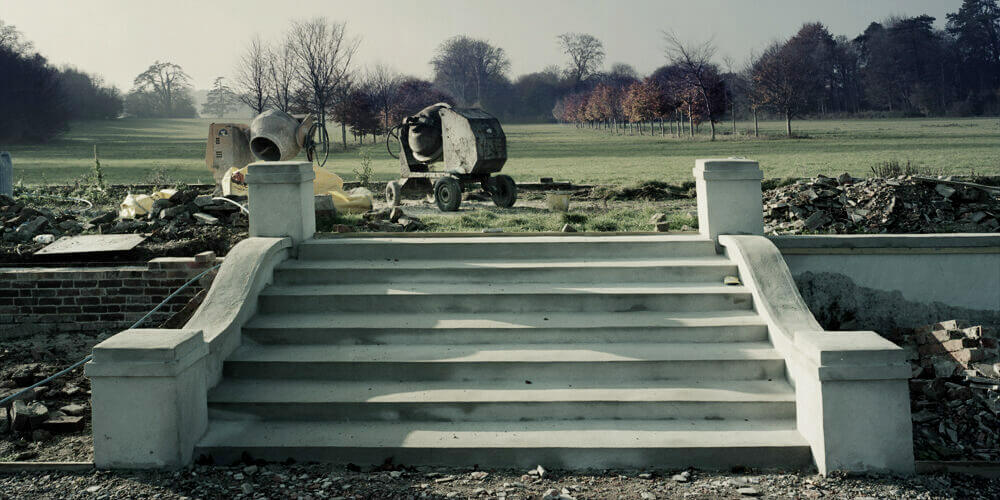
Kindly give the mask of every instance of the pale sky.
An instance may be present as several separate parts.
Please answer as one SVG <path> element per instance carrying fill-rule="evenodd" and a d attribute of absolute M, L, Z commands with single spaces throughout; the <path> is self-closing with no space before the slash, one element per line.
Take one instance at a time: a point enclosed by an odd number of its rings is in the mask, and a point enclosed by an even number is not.
<path fill-rule="evenodd" d="M 98 73 L 127 92 L 135 76 L 157 59 L 180 64 L 193 79 L 196 88 L 209 88 L 216 75 L 230 77 L 246 42 L 256 32 L 269 41 L 280 39 L 292 20 L 318 16 L 347 22 L 349 33 L 362 39 L 355 63 L 361 67 L 381 62 L 407 74 L 430 78 L 429 60 L 438 44 L 452 35 L 463 34 L 486 39 L 505 49 L 511 62 L 511 77 L 539 70 L 550 64 L 563 65 L 565 60 L 555 39 L 562 32 L 585 32 L 595 35 L 605 43 L 606 63 L 626 62 L 645 75 L 665 62 L 661 30 L 671 30 L 691 42 L 714 36 L 720 63 L 723 55 L 741 61 L 771 41 L 790 36 L 805 22 L 821 20 L 836 35 L 856 36 L 871 22 L 892 15 L 917 15 L 925 13 L 937 18 L 937 27 L 944 27 L 945 13 L 957 11 L 962 0 L 488 0 L 200 0 L 0 0 L 0 20 L 15 25 L 54 65 L 71 64 L 87 72 Z"/>

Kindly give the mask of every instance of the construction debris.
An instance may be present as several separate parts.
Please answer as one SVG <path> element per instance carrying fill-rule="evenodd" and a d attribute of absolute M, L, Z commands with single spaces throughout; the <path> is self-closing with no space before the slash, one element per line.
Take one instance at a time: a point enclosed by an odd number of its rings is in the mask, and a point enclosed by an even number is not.
<path fill-rule="evenodd" d="M 914 374 L 910 382 L 912 420 L 914 425 L 914 441 L 917 459 L 944 460 L 980 460 L 997 461 L 1000 457 L 1000 360 L 997 334 L 992 330 L 958 320 L 952 320 L 915 328 L 903 337 L 903 346 L 908 351 Z"/>
<path fill-rule="evenodd" d="M 828 233 L 844 234 L 871 233 L 995 232 L 1000 230 L 1000 200 L 996 197 L 994 188 L 984 188 L 976 184 L 953 181 L 949 178 L 937 180 L 920 177 L 904 176 L 893 178 L 854 178 L 847 173 L 835 178 L 823 176 L 798 181 L 793 184 L 773 189 L 764 193 L 765 233 L 770 234 Z"/>
<path fill-rule="evenodd" d="M 362 220 L 363 228 L 373 231 L 382 232 L 413 232 L 423 230 L 427 228 L 426 224 L 416 217 L 406 215 L 400 207 L 392 207 L 367 212 L 362 215 Z"/>

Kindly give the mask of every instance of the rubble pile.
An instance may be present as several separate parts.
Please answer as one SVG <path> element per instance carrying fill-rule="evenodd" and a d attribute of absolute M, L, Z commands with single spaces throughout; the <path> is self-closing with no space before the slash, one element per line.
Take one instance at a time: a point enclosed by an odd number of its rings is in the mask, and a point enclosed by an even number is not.
<path fill-rule="evenodd" d="M 393 207 L 370 211 L 362 214 L 362 223 L 360 228 L 379 232 L 412 232 L 425 230 L 428 227 L 419 218 L 405 214 L 400 207 Z M 345 232 L 357 230 L 348 226 L 338 225 L 334 229 L 335 232 Z"/>
<path fill-rule="evenodd" d="M 0 454 L 9 455 L 7 459 L 24 460 L 35 458 L 39 444 L 64 435 L 79 434 L 84 430 L 90 413 L 88 384 L 84 376 L 80 374 L 69 379 L 54 380 L 49 384 L 37 387 L 23 394 L 0 410 Z M 15 365 L 4 371 L 0 386 L 0 397 L 6 397 L 42 380 L 56 371 L 54 366 L 36 362 Z"/>
<path fill-rule="evenodd" d="M 133 218 L 121 218 L 118 210 L 112 210 L 107 207 L 98 209 L 54 208 L 35 203 L 32 197 L 11 198 L 0 194 L 0 246 L 7 247 L 2 253 L 7 258 L 30 255 L 63 236 L 74 236 L 84 234 L 148 234 L 148 246 L 159 244 L 165 248 L 150 252 L 168 254 L 212 250 L 223 254 L 236 242 L 246 237 L 248 218 L 237 205 L 202 193 L 196 188 L 181 189 L 168 199 L 156 199 L 147 212 L 143 211 Z"/>
<path fill-rule="evenodd" d="M 815 178 L 800 180 L 792 184 L 764 192 L 764 210 L 765 232 L 771 234 L 826 233 L 848 234 L 865 233 L 1000 232 L 1000 199 L 989 191 L 947 179 L 934 180 L 910 176 L 858 179 L 846 173 L 834 178 L 821 175 Z"/>
<path fill-rule="evenodd" d="M 914 446 L 918 459 L 933 460 L 1000 460 L 1000 362 L 997 333 L 992 330 L 957 320 L 953 320 L 915 328 L 902 338 L 915 373 L 910 382 L 912 420 L 914 425 Z"/>

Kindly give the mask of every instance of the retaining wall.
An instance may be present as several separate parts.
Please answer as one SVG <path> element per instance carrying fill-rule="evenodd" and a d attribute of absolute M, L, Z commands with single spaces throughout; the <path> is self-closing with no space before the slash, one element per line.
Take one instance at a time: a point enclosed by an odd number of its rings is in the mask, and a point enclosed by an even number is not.
<path fill-rule="evenodd" d="M 105 330 L 121 330 L 135 322 L 187 281 L 218 262 L 213 251 L 195 257 L 181 258 L 170 257 L 153 259 L 145 265 L 110 267 L 46 267 L 0 268 L 0 339 L 49 332 L 72 332 L 95 333 Z M 145 327 L 155 327 L 183 308 L 200 290 L 210 283 L 211 273 L 181 292 L 149 319 Z"/>
<path fill-rule="evenodd" d="M 949 319 L 967 319 L 976 323 L 1000 325 L 1000 234 L 929 234 L 925 235 L 835 235 L 775 236 L 769 237 L 780 250 L 809 308 L 825 328 L 835 330 L 872 329 L 890 337 L 897 328 L 907 328 Z"/>

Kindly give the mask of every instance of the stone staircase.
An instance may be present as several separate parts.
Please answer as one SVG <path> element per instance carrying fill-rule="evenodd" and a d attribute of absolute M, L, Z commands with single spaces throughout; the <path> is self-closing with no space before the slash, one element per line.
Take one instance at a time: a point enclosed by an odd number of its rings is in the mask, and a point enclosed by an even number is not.
<path fill-rule="evenodd" d="M 223 379 L 208 395 L 209 429 L 194 451 L 226 464 L 246 453 L 261 459 L 379 464 L 390 458 L 396 463 L 417 464 L 586 468 L 658 466 L 723 468 L 735 465 L 799 467 L 812 463 L 810 448 L 796 427 L 795 393 L 786 380 L 784 361 L 768 340 L 766 322 L 755 313 L 751 293 L 742 286 L 724 286 L 723 277 L 737 274 L 737 266 L 716 251 L 713 241 L 701 236 L 634 235 L 614 236 L 371 237 L 310 240 L 298 245 L 298 257 L 275 268 L 274 283 L 260 294 L 258 314 L 243 327 L 243 345 L 224 362 Z"/>

